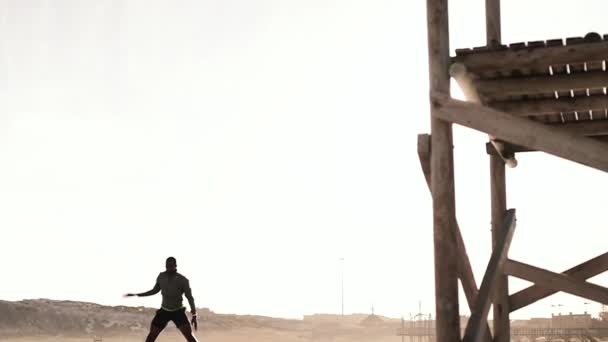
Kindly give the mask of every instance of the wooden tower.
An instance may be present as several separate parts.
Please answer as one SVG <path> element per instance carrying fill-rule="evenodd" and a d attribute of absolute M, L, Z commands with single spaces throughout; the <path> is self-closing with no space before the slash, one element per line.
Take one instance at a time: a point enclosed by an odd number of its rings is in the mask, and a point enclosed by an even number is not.
<path fill-rule="evenodd" d="M 608 305 L 608 289 L 591 283 L 585 280 L 608 270 L 608 252 L 561 273 L 557 273 L 508 259 L 507 255 L 515 228 L 515 210 L 506 207 L 505 166 L 515 167 L 515 153 L 538 151 L 547 153 L 604 171 L 608 170 L 608 106 L 607 85 L 608 37 L 593 33 L 580 37 L 503 45 L 501 41 L 500 0 L 486 0 L 486 22 L 487 46 L 470 49 L 457 49 L 455 57 L 450 55 L 448 21 L 448 0 L 427 0 L 427 10 L 431 119 L 431 134 L 418 135 L 418 151 L 423 171 L 433 199 L 433 224 L 435 268 L 436 332 L 437 342 L 474 341 L 510 342 L 509 313 L 561 291 Z M 453 122 L 489 134 L 488 150 L 491 178 L 491 217 L 493 250 L 481 284 L 477 287 L 455 215 L 452 131 Z M 459 316 L 458 279 L 463 287 L 471 315 L 462 335 Z M 535 284 L 517 293 L 509 293 L 507 279 L 509 275 L 529 281 Z M 450 78 L 455 78 L 468 101 L 461 101 L 450 98 Z M 493 327 L 488 326 L 489 305 L 493 305 Z"/>

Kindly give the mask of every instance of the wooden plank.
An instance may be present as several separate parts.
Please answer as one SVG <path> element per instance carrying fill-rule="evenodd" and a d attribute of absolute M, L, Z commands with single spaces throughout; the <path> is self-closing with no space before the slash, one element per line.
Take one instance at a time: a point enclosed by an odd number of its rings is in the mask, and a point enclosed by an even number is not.
<path fill-rule="evenodd" d="M 512 294 L 509 299 L 509 303 L 510 311 L 512 312 L 527 306 L 556 293 L 557 291 L 537 285 L 534 285 Z M 562 273 L 578 280 L 585 280 L 598 275 L 608 270 L 608 253 L 603 254 L 578 265 L 571 268 Z"/>
<path fill-rule="evenodd" d="M 590 138 L 578 136 L 557 127 L 552 127 L 483 106 L 452 99 L 443 94 L 433 93 L 432 98 L 432 114 L 443 120 L 449 121 L 490 134 L 501 140 L 535 149 L 604 171 L 608 171 L 608 145 Z"/>
<path fill-rule="evenodd" d="M 570 64 L 570 72 L 576 75 L 583 73 L 584 74 L 590 74 L 586 70 L 586 63 L 574 63 Z M 581 97 L 587 97 L 587 92 L 589 88 L 593 89 L 598 87 L 593 87 L 588 85 L 584 87 L 576 89 L 571 89 L 571 93 L 574 98 Z M 589 110 L 588 109 L 584 110 L 579 110 L 575 111 L 575 115 L 577 122 L 583 120 L 581 121 L 589 120 L 590 118 Z M 592 72 L 599 73 L 604 73 L 601 69 L 597 70 L 597 69 Z M 598 88 L 604 88 L 602 86 Z"/>
<path fill-rule="evenodd" d="M 605 120 L 591 120 L 578 122 L 574 122 L 562 124 L 558 124 L 555 126 L 566 130 L 571 133 L 576 135 L 583 136 L 597 136 L 608 135 L 608 120 L 604 119 Z"/>
<path fill-rule="evenodd" d="M 592 120 L 601 120 L 606 119 L 606 109 L 608 106 L 600 109 L 596 109 L 590 108 L 590 115 Z M 595 61 L 586 63 L 587 70 L 603 70 L 605 61 Z M 604 88 L 597 88 L 595 89 L 588 89 L 588 96 L 593 96 L 604 95 Z M 598 38 L 601 40 L 601 37 Z"/>
<path fill-rule="evenodd" d="M 478 73 L 487 70 L 509 70 L 518 69 L 526 67 L 539 67 L 551 65 L 604 60 L 608 54 L 608 41 L 600 41 L 573 45 L 540 47 L 536 48 L 526 48 L 519 50 L 497 50 L 480 53 L 472 53 L 460 56 L 456 56 L 452 58 L 452 62 L 460 62 L 468 66 L 473 72 Z"/>
<path fill-rule="evenodd" d="M 438 341 L 453 342 L 460 341 L 460 325 L 458 287 L 458 259 L 456 243 L 452 237 L 455 219 L 455 201 L 452 136 L 452 126 L 450 122 L 442 120 L 433 113 L 435 109 L 431 108 L 431 140 L 433 151 L 431 155 L 431 183 L 433 202 L 433 221 L 435 277 L 436 337 Z M 450 89 L 449 69 L 450 63 L 448 9 L 448 0 L 427 0 L 427 24 L 430 93 L 441 93 L 448 97 Z"/>
<path fill-rule="evenodd" d="M 504 220 L 500 223 L 504 226 L 500 230 L 500 235 L 494 248 L 483 278 L 473 312 L 472 313 L 465 330 L 463 341 L 468 342 L 481 342 L 484 335 L 485 324 L 483 324 L 486 320 L 488 315 L 493 291 L 497 281 L 502 272 L 503 266 L 506 260 L 516 225 L 515 213 L 515 209 L 509 209 L 504 216 Z"/>
<path fill-rule="evenodd" d="M 557 291 L 561 291 L 595 301 L 604 304 L 608 304 L 608 288 L 577 279 L 568 275 L 553 272 L 512 260 L 508 260 L 504 265 L 504 271 L 509 275 L 535 283 L 537 285 Z"/>
<path fill-rule="evenodd" d="M 517 153 L 536 152 L 540 152 L 534 149 L 519 145 L 509 143 L 499 140 L 495 140 L 501 143 L 504 149 L 504 153 L 509 159 L 513 154 Z M 495 155 L 500 156 L 496 151 L 495 147 L 490 143 L 486 143 L 486 153 L 489 155 Z M 597 135 L 595 136 L 591 136 L 592 139 L 603 143 L 604 144 L 608 144 L 608 135 Z"/>
<path fill-rule="evenodd" d="M 561 110 L 560 114 L 562 122 L 568 122 L 576 120 L 575 110 Z M 569 64 L 562 64 L 553 66 L 554 75 L 566 75 L 570 73 L 570 68 Z M 554 94 L 557 94 L 556 98 L 563 99 L 569 99 L 573 98 L 572 94 L 569 89 L 565 90 L 554 90 Z"/>
<path fill-rule="evenodd" d="M 503 96 L 508 95 L 540 94 L 552 91 L 584 90 L 588 88 L 600 88 L 608 86 L 608 73 L 603 71 L 592 71 L 590 72 L 581 72 L 573 74 L 548 75 L 512 78 L 488 79 L 481 79 L 474 82 L 481 95 L 491 98 L 497 95 Z"/>
<path fill-rule="evenodd" d="M 488 102 L 488 106 L 499 110 L 511 113 L 516 115 L 527 116 L 564 112 L 571 112 L 585 110 L 602 110 L 608 107 L 608 96 L 601 94 L 581 97 L 561 97 L 558 99 L 553 98 L 547 99 L 524 100 L 516 101 L 500 101 Z"/>

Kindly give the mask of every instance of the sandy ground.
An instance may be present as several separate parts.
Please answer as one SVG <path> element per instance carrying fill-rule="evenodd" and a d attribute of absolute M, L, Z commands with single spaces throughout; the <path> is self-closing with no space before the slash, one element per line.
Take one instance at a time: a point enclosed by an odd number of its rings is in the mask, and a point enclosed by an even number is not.
<path fill-rule="evenodd" d="M 237 330 L 204 333 L 199 331 L 196 335 L 200 342 L 242 342 L 246 341 L 275 342 L 344 342 L 398 342 L 402 340 L 397 336 L 381 336 L 377 335 L 371 336 L 356 335 L 342 336 L 314 336 L 309 332 L 287 332 L 274 330 L 256 329 L 241 329 Z M 93 342 L 93 337 L 72 338 L 53 336 L 51 337 L 28 337 L 0 339 L 3 342 Z M 145 336 L 141 336 L 120 336 L 103 338 L 103 342 L 144 342 Z M 180 342 L 185 341 L 183 337 L 173 332 L 165 332 L 156 340 L 159 342 Z"/>

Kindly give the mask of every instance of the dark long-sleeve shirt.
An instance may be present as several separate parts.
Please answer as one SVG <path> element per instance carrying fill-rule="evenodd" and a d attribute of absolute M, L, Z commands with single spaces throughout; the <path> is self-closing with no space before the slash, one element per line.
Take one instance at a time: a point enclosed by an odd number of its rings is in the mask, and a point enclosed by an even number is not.
<path fill-rule="evenodd" d="M 194 313 L 196 310 L 195 303 L 189 283 L 189 280 L 184 276 L 176 272 L 175 273 L 161 272 L 156 279 L 156 283 L 153 289 L 144 293 L 138 295 L 143 296 L 149 296 L 161 292 L 162 298 L 162 304 L 161 308 L 168 311 L 175 311 L 183 308 L 183 300 L 182 296 L 185 295 L 189 303 L 191 309 Z"/>

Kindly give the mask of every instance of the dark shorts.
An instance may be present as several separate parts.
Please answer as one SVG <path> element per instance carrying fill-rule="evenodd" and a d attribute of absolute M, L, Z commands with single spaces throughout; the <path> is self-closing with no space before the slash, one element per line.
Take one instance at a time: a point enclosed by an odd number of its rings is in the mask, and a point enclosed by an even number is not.
<path fill-rule="evenodd" d="M 162 309 L 157 310 L 155 317 L 153 319 L 151 324 L 156 327 L 163 329 L 165 328 L 169 321 L 173 321 L 176 326 L 179 327 L 186 325 L 189 326 L 190 323 L 187 316 L 185 312 L 187 308 L 183 308 L 176 311 L 169 311 Z"/>

